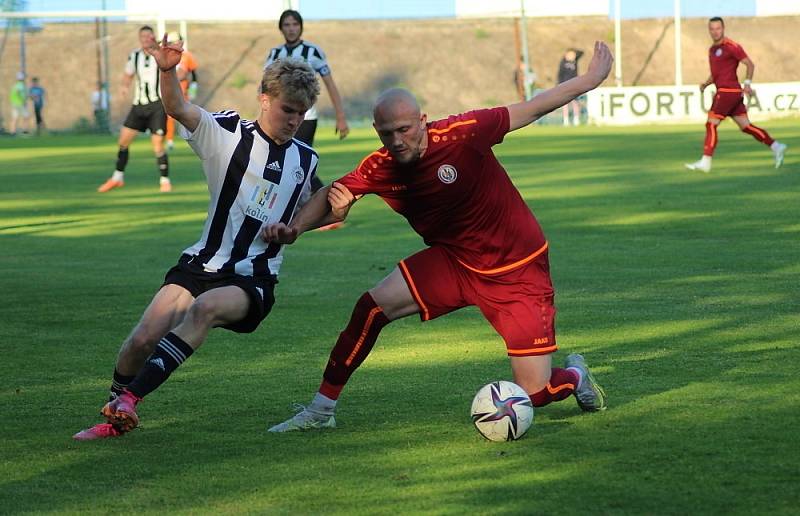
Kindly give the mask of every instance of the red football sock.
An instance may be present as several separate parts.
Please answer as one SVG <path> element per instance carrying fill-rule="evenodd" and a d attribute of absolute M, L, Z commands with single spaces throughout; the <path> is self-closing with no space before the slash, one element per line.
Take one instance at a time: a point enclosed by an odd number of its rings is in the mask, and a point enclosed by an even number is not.
<path fill-rule="evenodd" d="M 341 332 L 336 344 L 331 353 L 323 377 L 319 392 L 331 399 L 337 400 L 341 391 L 351 375 L 365 359 L 375 343 L 382 328 L 390 322 L 369 293 L 364 293 L 356 304 L 347 327 Z"/>
<path fill-rule="evenodd" d="M 766 131 L 751 124 L 743 128 L 742 127 L 742 132 L 752 135 L 755 139 L 763 143 L 768 146 L 771 146 L 774 141 Z"/>
<path fill-rule="evenodd" d="M 703 154 L 707 156 L 713 156 L 717 142 L 717 126 L 709 122 L 706 122 L 706 134 L 704 143 Z"/>
<path fill-rule="evenodd" d="M 544 406 L 554 401 L 559 401 L 564 399 L 571 395 L 577 387 L 580 379 L 579 375 L 574 371 L 566 369 L 556 368 L 552 368 L 550 380 L 543 390 L 529 395 L 534 407 L 539 407 Z"/>

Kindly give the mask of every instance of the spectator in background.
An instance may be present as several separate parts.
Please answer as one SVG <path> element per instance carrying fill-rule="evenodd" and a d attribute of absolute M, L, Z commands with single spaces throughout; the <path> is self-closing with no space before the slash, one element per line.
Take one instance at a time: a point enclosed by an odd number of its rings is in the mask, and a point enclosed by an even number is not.
<path fill-rule="evenodd" d="M 571 48 L 566 51 L 559 64 L 558 77 L 558 84 L 560 84 L 578 76 L 578 61 L 585 52 L 577 49 Z M 578 99 L 574 99 L 562 107 L 563 125 L 568 126 L 570 122 L 569 119 L 569 113 L 571 108 L 573 116 L 572 124 L 576 126 L 580 124 L 580 119 L 581 107 Z"/>
<path fill-rule="evenodd" d="M 9 99 L 11 106 L 11 118 L 10 133 L 15 136 L 17 132 L 18 119 L 22 118 L 21 125 L 24 135 L 28 133 L 28 127 L 29 113 L 27 109 L 28 92 L 25 83 L 25 74 L 22 72 L 17 72 L 16 81 L 12 87 L 9 95 Z"/>
<path fill-rule="evenodd" d="M 108 124 L 109 100 L 107 83 L 101 83 L 98 88 L 92 93 L 91 100 L 96 130 L 99 132 L 107 132 L 109 127 Z"/>
<path fill-rule="evenodd" d="M 195 100 L 198 86 L 197 81 L 197 72 L 198 64 L 193 55 L 188 50 L 184 49 L 182 53 L 180 62 L 176 70 L 179 81 L 180 87 L 185 99 L 190 102 Z M 166 146 L 169 151 L 174 147 L 175 120 L 169 116 L 167 117 L 166 140 Z M 173 44 L 183 40 L 182 36 L 177 32 L 169 32 L 168 37 L 169 44 Z"/>
<path fill-rule="evenodd" d="M 43 118 L 42 112 L 45 101 L 45 89 L 41 86 L 37 77 L 33 77 L 31 81 L 31 86 L 28 92 L 28 95 L 33 104 L 36 124 L 36 134 L 40 136 L 42 129 L 46 129 L 46 125 Z"/>

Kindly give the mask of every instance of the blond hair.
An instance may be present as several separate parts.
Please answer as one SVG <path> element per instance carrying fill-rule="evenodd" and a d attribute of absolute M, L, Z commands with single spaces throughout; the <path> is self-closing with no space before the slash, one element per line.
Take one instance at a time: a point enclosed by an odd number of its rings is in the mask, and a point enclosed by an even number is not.
<path fill-rule="evenodd" d="M 295 58 L 283 58 L 275 61 L 265 68 L 261 83 L 260 92 L 272 98 L 277 98 L 282 94 L 285 101 L 300 104 L 309 110 L 316 102 L 320 89 L 315 73 L 305 61 Z"/>

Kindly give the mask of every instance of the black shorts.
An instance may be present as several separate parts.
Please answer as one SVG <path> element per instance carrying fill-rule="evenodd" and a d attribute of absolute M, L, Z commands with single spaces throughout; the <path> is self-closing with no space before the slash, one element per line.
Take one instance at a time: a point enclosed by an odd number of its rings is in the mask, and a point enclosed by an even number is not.
<path fill-rule="evenodd" d="M 242 320 L 221 327 L 239 333 L 250 333 L 254 331 L 268 314 L 274 304 L 274 287 L 277 282 L 276 276 L 270 276 L 257 278 L 231 273 L 208 273 L 189 263 L 191 256 L 183 255 L 178 263 L 167 272 L 162 286 L 170 284 L 178 285 L 186 289 L 196 298 L 205 292 L 217 288 L 228 286 L 236 286 L 242 289 L 247 295 L 250 301 L 248 312 Z"/>
<path fill-rule="evenodd" d="M 157 101 L 142 105 L 133 105 L 123 124 L 124 126 L 138 131 L 143 132 L 149 129 L 152 135 L 164 135 L 166 130 L 166 114 L 161 102 Z"/>

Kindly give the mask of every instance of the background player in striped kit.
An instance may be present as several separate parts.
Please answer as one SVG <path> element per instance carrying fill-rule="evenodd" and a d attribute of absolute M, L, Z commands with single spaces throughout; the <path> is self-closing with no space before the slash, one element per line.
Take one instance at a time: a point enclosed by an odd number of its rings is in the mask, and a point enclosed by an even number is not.
<path fill-rule="evenodd" d="M 146 42 L 154 39 L 153 29 L 148 26 L 143 26 L 139 29 L 138 36 L 141 47 L 130 54 L 125 67 L 121 95 L 126 98 L 132 82 L 134 86 L 132 102 L 132 107 L 121 128 L 118 143 L 119 147 L 115 171 L 110 178 L 98 188 L 98 192 L 103 193 L 124 186 L 124 172 L 128 162 L 130 145 L 140 132 L 150 130 L 151 140 L 160 176 L 160 192 L 170 192 L 172 188 L 169 176 L 168 160 L 164 147 L 164 137 L 166 126 L 166 116 L 161 100 L 158 67 L 152 57 L 143 50 Z"/>
<path fill-rule="evenodd" d="M 340 139 L 344 139 L 349 133 L 349 129 L 346 119 L 343 103 L 325 55 L 321 48 L 314 44 L 301 39 L 303 31 L 303 18 L 297 10 L 285 10 L 279 18 L 279 29 L 285 38 L 285 44 L 271 49 L 268 54 L 265 64 L 267 66 L 276 60 L 288 57 L 303 58 L 319 74 L 328 92 L 336 114 L 336 123 L 335 132 L 339 134 Z M 317 111 L 315 105 L 306 114 L 305 119 L 294 137 L 312 147 L 317 126 Z M 319 178 L 315 176 L 311 189 L 315 192 L 324 185 Z M 340 222 L 323 227 L 327 229 L 334 229 L 340 226 Z"/>
<path fill-rule="evenodd" d="M 724 35 L 724 21 L 719 17 L 712 17 L 708 23 L 708 30 L 713 42 L 708 54 L 711 73 L 708 79 L 700 85 L 701 94 L 712 82 L 717 88 L 712 106 L 708 113 L 702 159 L 696 162 L 685 164 L 687 169 L 711 172 L 712 159 L 717 143 L 717 127 L 726 117 L 731 116 L 742 132 L 749 134 L 772 149 L 776 169 L 783 164 L 786 145 L 774 140 L 765 130 L 752 124 L 747 115 L 747 109 L 743 101 L 743 94 L 753 97 L 752 82 L 755 65 L 740 45 Z M 737 74 L 737 69 L 740 62 L 746 65 L 746 77 L 741 87 Z"/>
<path fill-rule="evenodd" d="M 490 109 L 480 109 L 428 123 L 415 97 L 404 89 L 391 89 L 380 95 L 374 109 L 374 127 L 384 147 L 366 157 L 356 169 L 332 184 L 326 199 L 316 195 L 288 226 L 281 223 L 266 225 L 262 231 L 265 240 L 290 243 L 332 209 L 338 210 L 373 192 L 404 217 L 429 247 L 401 261 L 387 277 L 359 298 L 330 355 L 319 390 L 308 407 L 268 431 L 279 432 L 335 427 L 334 413 L 338 397 L 354 371 L 365 360 L 384 326 L 393 321 L 416 313 L 425 322 L 467 306 L 477 306 L 505 342 L 515 382 L 529 393 L 534 406 L 543 406 L 574 394 L 582 411 L 596 411 L 606 409 L 605 393 L 595 381 L 581 355 L 569 354 L 564 368 L 552 367 L 552 355 L 556 350 L 554 293 L 549 271 L 548 244 L 535 217 L 491 150 L 507 133 L 525 126 L 604 82 L 614 61 L 606 44 L 596 41 L 588 71 L 524 102 Z"/>
<path fill-rule="evenodd" d="M 319 159 L 311 147 L 292 139 L 306 111 L 316 100 L 320 89 L 315 74 L 305 62 L 292 59 L 281 60 L 266 68 L 261 84 L 260 113 L 257 121 L 242 120 L 235 111 L 210 113 L 186 101 L 179 86 L 175 68 L 180 59 L 181 44 L 167 45 L 166 34 L 160 47 L 154 39 L 144 44 L 161 69 L 163 101 L 167 112 L 183 125 L 188 143 L 202 161 L 210 194 L 208 214 L 200 240 L 184 251 L 177 265 L 168 271 L 163 284 L 120 350 L 113 376 L 111 398 L 101 411 L 108 421 L 80 432 L 73 437 L 79 441 L 119 436 L 138 426 L 137 403 L 156 388 L 201 345 L 212 328 L 219 327 L 242 333 L 254 332 L 274 304 L 273 290 L 282 260 L 282 246 L 259 239 L 259 230 L 267 221 L 289 223 L 295 212 L 310 196 L 310 183 Z"/>

